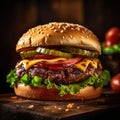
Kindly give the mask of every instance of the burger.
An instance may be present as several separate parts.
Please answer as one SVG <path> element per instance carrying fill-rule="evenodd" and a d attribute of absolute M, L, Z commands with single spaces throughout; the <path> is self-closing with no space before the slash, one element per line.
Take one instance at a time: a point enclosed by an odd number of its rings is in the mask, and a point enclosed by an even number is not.
<path fill-rule="evenodd" d="M 30 29 L 25 33 L 21 36 L 16 45 L 16 50 L 20 55 L 20 60 L 16 63 L 15 68 L 10 71 L 7 76 L 7 82 L 10 83 L 10 86 L 13 87 L 16 95 L 29 99 L 44 100 L 85 100 L 98 98 L 101 94 L 104 86 L 106 86 L 110 81 L 110 75 L 108 70 L 104 70 L 101 63 L 99 59 L 99 55 L 101 55 L 101 49 L 99 40 L 93 32 L 87 28 L 81 25 L 72 23 L 62 22 L 53 22 L 46 24 L 37 26 Z"/>

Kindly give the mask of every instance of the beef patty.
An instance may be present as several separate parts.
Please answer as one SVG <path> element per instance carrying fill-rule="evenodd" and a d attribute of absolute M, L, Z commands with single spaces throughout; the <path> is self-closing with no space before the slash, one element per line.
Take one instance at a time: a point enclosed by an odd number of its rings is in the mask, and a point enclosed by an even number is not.
<path fill-rule="evenodd" d="M 95 69 L 91 66 L 88 66 L 87 70 L 84 72 L 83 72 L 79 69 L 77 68 L 67 67 L 61 70 L 53 70 L 42 68 L 32 67 L 27 70 L 26 71 L 22 65 L 21 67 L 17 68 L 16 73 L 16 75 L 20 78 L 25 74 L 27 73 L 28 74 L 32 77 L 37 76 L 41 77 L 44 80 L 48 78 L 48 79 L 54 83 L 59 84 L 64 84 L 75 83 L 83 80 L 88 78 L 89 77 L 94 74 L 101 75 L 102 72 L 100 68 Z"/>

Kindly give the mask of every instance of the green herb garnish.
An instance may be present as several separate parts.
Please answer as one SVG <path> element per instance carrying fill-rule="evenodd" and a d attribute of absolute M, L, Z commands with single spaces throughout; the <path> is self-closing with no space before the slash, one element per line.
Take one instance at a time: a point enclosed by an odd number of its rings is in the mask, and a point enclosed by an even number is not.
<path fill-rule="evenodd" d="M 61 84 L 59 85 L 56 84 L 51 82 L 49 79 L 42 80 L 42 78 L 38 76 L 30 77 L 30 75 L 26 74 L 22 75 L 24 76 L 19 79 L 18 78 L 15 73 L 16 72 L 15 68 L 14 70 L 11 70 L 9 74 L 7 76 L 7 82 L 11 84 L 10 85 L 12 88 L 15 84 L 16 83 L 20 82 L 21 84 L 21 82 L 25 84 L 26 85 L 30 85 L 39 87 L 43 86 L 47 86 L 48 89 L 52 88 L 53 87 L 54 87 L 60 91 L 60 96 L 62 96 L 68 93 L 69 92 L 70 94 L 74 94 L 78 92 L 81 89 L 89 85 L 93 86 L 97 88 L 98 87 L 103 87 L 107 85 L 110 81 L 111 77 L 109 71 L 105 70 L 103 72 L 101 76 L 100 77 L 96 74 L 85 80 L 81 82 L 72 84 L 64 85 Z"/>

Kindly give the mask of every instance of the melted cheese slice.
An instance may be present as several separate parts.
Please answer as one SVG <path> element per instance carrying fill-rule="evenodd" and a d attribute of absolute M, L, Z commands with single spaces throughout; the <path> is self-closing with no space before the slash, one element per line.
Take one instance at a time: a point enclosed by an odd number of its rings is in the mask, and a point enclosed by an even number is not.
<path fill-rule="evenodd" d="M 92 58 L 86 59 L 87 58 L 84 59 L 80 62 L 76 64 L 75 65 L 76 68 L 78 68 L 83 71 L 86 71 L 87 67 L 90 65 L 94 68 L 96 69 L 99 65 L 100 68 L 102 68 L 102 66 L 100 62 L 97 58 Z"/>
<path fill-rule="evenodd" d="M 22 63 L 25 69 L 26 70 L 27 70 L 32 66 L 35 64 L 39 63 L 40 62 L 47 62 L 52 63 L 56 62 L 60 60 L 67 60 L 67 58 L 57 58 L 53 59 L 41 59 L 31 60 L 25 59 L 19 62 L 16 66 L 16 68 L 20 67 L 22 65 Z M 90 59 L 86 58 L 84 59 L 78 63 L 74 65 L 74 68 L 77 68 L 83 71 L 83 72 L 86 71 L 87 68 L 90 64 L 93 68 L 97 68 L 99 66 L 101 69 L 102 67 L 102 66 L 99 60 L 94 58 L 95 59 Z"/>
<path fill-rule="evenodd" d="M 56 62 L 60 60 L 68 60 L 65 58 L 57 58 L 53 59 L 41 59 L 31 60 L 25 59 L 19 62 L 16 66 L 16 68 L 17 68 L 23 64 L 23 65 L 26 71 L 28 69 L 35 64 L 39 63 L 40 62 L 47 62 L 52 63 Z"/>

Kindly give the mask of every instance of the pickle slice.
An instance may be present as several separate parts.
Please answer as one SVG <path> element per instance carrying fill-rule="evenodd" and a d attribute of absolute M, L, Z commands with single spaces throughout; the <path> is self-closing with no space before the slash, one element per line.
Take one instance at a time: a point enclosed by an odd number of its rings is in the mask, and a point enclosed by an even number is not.
<path fill-rule="evenodd" d="M 63 47 L 62 46 L 61 51 L 67 52 L 72 54 L 85 56 L 92 57 L 98 57 L 98 53 L 96 52 L 91 51 L 87 50 L 79 49 L 81 48 L 69 47 Z"/>
<path fill-rule="evenodd" d="M 50 49 L 46 48 L 38 47 L 36 50 L 37 53 L 40 53 L 45 54 L 58 56 L 62 57 L 71 58 L 72 56 L 72 54 L 64 52 L 54 49 Z"/>
<path fill-rule="evenodd" d="M 40 54 L 35 51 L 37 50 L 29 50 L 31 51 L 21 52 L 20 54 L 21 58 L 27 58 L 38 54 Z"/>
<path fill-rule="evenodd" d="M 43 53 L 41 54 L 53 55 L 61 57 L 70 58 L 74 55 L 80 55 L 90 57 L 98 57 L 98 53 L 96 52 L 91 51 L 87 50 L 79 49 L 81 48 L 69 47 L 63 47 L 58 49 L 60 50 L 45 48 L 40 47 L 36 48 L 36 50 L 32 50 L 24 52 L 22 52 L 20 53 L 21 57 L 22 58 L 26 58 L 36 55 Z"/>

